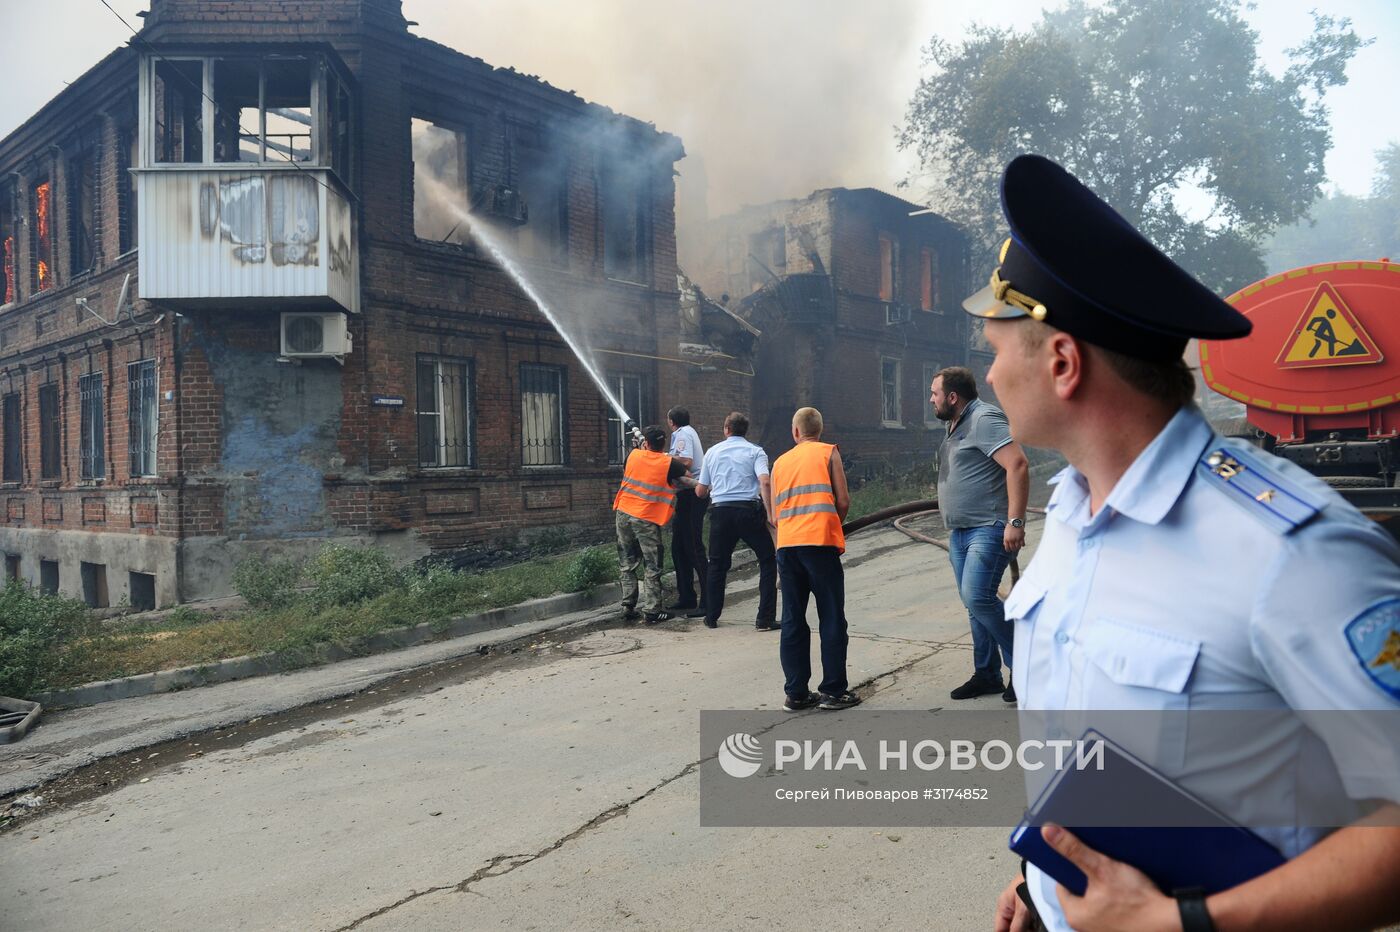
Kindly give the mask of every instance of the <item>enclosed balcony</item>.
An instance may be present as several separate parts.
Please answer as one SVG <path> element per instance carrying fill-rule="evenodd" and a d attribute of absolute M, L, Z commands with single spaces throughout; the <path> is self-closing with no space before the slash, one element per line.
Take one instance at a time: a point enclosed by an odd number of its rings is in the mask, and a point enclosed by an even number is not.
<path fill-rule="evenodd" d="M 295 305 L 359 311 L 358 249 L 351 182 L 351 103 L 348 78 L 326 56 L 318 53 L 301 56 L 221 57 L 146 56 L 141 71 L 142 126 L 137 174 L 140 296 L 174 303 Z"/>

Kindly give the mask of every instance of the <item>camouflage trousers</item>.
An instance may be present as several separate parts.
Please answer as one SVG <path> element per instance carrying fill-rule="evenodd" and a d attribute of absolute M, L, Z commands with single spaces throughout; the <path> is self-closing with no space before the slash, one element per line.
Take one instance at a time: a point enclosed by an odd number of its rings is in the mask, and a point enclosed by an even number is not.
<path fill-rule="evenodd" d="M 623 606 L 627 610 L 638 608 L 648 613 L 660 612 L 663 607 L 662 572 L 664 551 L 661 526 L 628 515 L 621 511 L 615 511 L 615 522 Z M 638 597 L 639 569 L 641 573 L 640 603 Z"/>

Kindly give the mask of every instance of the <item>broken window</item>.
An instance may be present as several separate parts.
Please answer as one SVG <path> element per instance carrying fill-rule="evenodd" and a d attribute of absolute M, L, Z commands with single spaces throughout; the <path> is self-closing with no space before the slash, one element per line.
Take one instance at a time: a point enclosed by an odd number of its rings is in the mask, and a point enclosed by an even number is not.
<path fill-rule="evenodd" d="M 17 299 L 16 267 L 17 259 L 16 216 L 14 208 L 14 188 L 0 184 L 0 305 L 12 303 Z"/>
<path fill-rule="evenodd" d="M 881 357 L 881 419 L 884 426 L 902 426 L 900 403 L 900 360 L 890 357 Z"/>
<path fill-rule="evenodd" d="M 3 432 L 3 482 L 22 482 L 23 452 L 23 434 L 20 399 L 16 392 L 4 396 L 2 404 L 4 414 L 0 420 L 0 428 Z"/>
<path fill-rule="evenodd" d="M 49 180 L 45 179 L 35 184 L 31 192 L 31 251 L 33 258 L 33 271 L 32 286 L 35 293 L 45 291 L 54 285 L 53 264 L 52 186 Z"/>
<path fill-rule="evenodd" d="M 109 606 L 109 597 L 106 572 L 106 565 L 80 561 L 80 577 L 82 585 L 84 601 L 89 608 L 105 608 Z"/>
<path fill-rule="evenodd" d="M 414 178 L 414 233 L 419 239 L 460 244 L 470 242 L 466 219 L 471 203 L 468 134 L 415 117 L 411 122 L 411 132 Z"/>
<path fill-rule="evenodd" d="M 203 126 L 204 62 L 200 60 L 175 60 L 159 59 L 154 62 L 151 87 L 154 128 L 152 155 L 156 163 L 198 163 L 203 161 Z"/>
<path fill-rule="evenodd" d="M 921 308 L 925 311 L 932 312 L 936 310 L 939 285 L 937 253 L 929 247 L 925 247 L 921 250 L 920 263 L 921 293 Z"/>
<path fill-rule="evenodd" d="M 605 273 L 609 278 L 638 283 L 644 282 L 649 267 L 650 251 L 649 212 L 643 195 L 647 189 L 645 176 L 638 172 L 614 165 L 607 165 L 601 174 L 604 231 L 604 257 Z"/>
<path fill-rule="evenodd" d="M 312 73 L 310 60 L 302 58 L 230 59 L 213 59 L 214 143 L 214 162 L 249 162 L 310 161 L 313 155 Z"/>
<path fill-rule="evenodd" d="M 644 423 L 643 380 L 640 375 L 630 374 L 609 374 L 608 378 L 609 386 L 628 414 L 630 418 L 638 423 Z M 614 411 L 610 409 L 608 419 L 608 436 L 609 464 L 620 465 L 625 463 L 631 447 L 630 438 L 624 431 L 624 424 Z"/>
<path fill-rule="evenodd" d="M 786 273 L 786 245 L 785 228 L 779 227 L 752 235 L 749 239 L 749 283 L 751 291 L 756 291 L 772 282 L 774 274 L 782 278 Z"/>
<path fill-rule="evenodd" d="M 40 430 L 41 479 L 55 479 L 60 477 L 62 454 L 62 445 L 61 416 L 59 400 L 59 387 L 55 382 L 40 386 L 38 393 Z"/>
<path fill-rule="evenodd" d="M 419 356 L 417 363 L 417 408 L 419 463 L 420 467 L 468 467 L 474 465 L 472 438 L 474 423 L 471 361 Z"/>
<path fill-rule="evenodd" d="M 892 236 L 883 233 L 879 235 L 880 275 L 879 297 L 881 301 L 892 302 L 896 299 L 897 293 L 896 289 L 898 257 L 898 245 Z"/>
<path fill-rule="evenodd" d="M 567 265 L 567 159 L 560 154 L 548 152 L 534 140 L 521 141 L 518 154 L 521 164 L 520 185 L 528 213 L 525 225 L 520 229 L 519 240 L 522 254 L 540 261 L 559 266 Z"/>
<path fill-rule="evenodd" d="M 80 428 L 80 476 L 84 479 L 99 479 L 105 477 L 105 416 L 103 382 L 100 372 L 79 377 L 79 390 L 81 407 Z"/>
<path fill-rule="evenodd" d="M 154 360 L 144 360 L 128 365 L 128 410 L 130 475 L 134 477 L 153 476 L 157 474 L 156 454 L 157 450 L 158 399 L 157 392 L 156 366 Z"/>
<path fill-rule="evenodd" d="M 138 231 L 136 191 L 137 177 L 130 169 L 139 164 L 139 130 L 133 125 L 121 129 L 118 139 L 116 188 L 117 195 L 119 254 L 125 254 L 136 248 Z"/>
<path fill-rule="evenodd" d="M 565 444 L 563 418 L 564 398 L 563 394 L 564 370 L 560 367 L 536 364 L 522 364 L 520 368 L 522 411 L 522 463 L 526 466 L 548 466 L 563 465 L 565 461 Z"/>
<path fill-rule="evenodd" d="M 345 81 L 341 79 L 335 70 L 325 66 L 323 73 L 328 80 L 326 98 L 330 110 L 328 130 L 331 168 L 348 188 L 352 186 L 351 168 L 352 146 L 352 108 L 350 91 Z"/>
<path fill-rule="evenodd" d="M 43 593 L 54 594 L 58 592 L 60 583 L 59 574 L 59 565 L 57 561 L 40 559 L 40 588 Z"/>
<path fill-rule="evenodd" d="M 70 275 L 75 276 L 92 270 L 95 264 L 97 243 L 96 210 L 96 158 L 93 151 L 88 150 L 69 161 L 67 174 L 68 198 L 68 222 Z"/>

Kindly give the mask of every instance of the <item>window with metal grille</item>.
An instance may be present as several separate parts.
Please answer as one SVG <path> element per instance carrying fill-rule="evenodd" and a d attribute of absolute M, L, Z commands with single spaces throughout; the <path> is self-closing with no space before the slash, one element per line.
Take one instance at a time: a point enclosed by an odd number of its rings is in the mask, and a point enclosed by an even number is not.
<path fill-rule="evenodd" d="M 80 430 L 80 477 L 86 479 L 96 479 L 105 477 L 105 416 L 103 382 L 100 372 L 79 377 L 79 390 L 81 405 Z"/>
<path fill-rule="evenodd" d="M 522 414 L 522 463 L 526 466 L 551 466 L 564 464 L 566 445 L 563 420 L 565 375 L 561 367 L 527 363 L 520 366 Z"/>
<path fill-rule="evenodd" d="M 68 195 L 69 276 L 75 276 L 92 270 L 96 262 L 97 242 L 96 213 L 96 174 L 97 160 L 93 151 L 88 150 L 69 161 L 67 177 Z"/>
<path fill-rule="evenodd" d="M 134 477 L 153 476 L 157 475 L 158 402 L 156 369 L 155 360 L 143 360 L 128 365 L 128 410 L 130 474 Z"/>
<path fill-rule="evenodd" d="M 881 399 L 882 423 L 886 426 L 902 426 L 900 403 L 900 360 L 888 357 L 881 357 Z"/>
<path fill-rule="evenodd" d="M 643 379 L 640 375 L 630 374 L 608 374 L 609 386 L 631 418 L 639 424 L 643 424 L 644 400 Z M 609 464 L 620 465 L 625 462 L 632 445 L 629 437 L 624 434 L 624 422 L 610 408 L 607 427 L 608 436 Z"/>
<path fill-rule="evenodd" d="M 417 409 L 419 463 L 420 467 L 474 467 L 474 400 L 473 369 L 471 361 L 420 356 L 417 361 Z"/>
<path fill-rule="evenodd" d="M 19 394 L 11 393 L 3 397 L 3 419 L 0 423 L 0 427 L 3 431 L 3 481 L 12 482 L 22 482 L 23 455 L 21 405 Z"/>
<path fill-rule="evenodd" d="M 61 415 L 59 401 L 59 387 L 55 382 L 40 386 L 38 392 L 40 431 L 41 479 L 59 479 L 62 462 L 62 444 Z"/>

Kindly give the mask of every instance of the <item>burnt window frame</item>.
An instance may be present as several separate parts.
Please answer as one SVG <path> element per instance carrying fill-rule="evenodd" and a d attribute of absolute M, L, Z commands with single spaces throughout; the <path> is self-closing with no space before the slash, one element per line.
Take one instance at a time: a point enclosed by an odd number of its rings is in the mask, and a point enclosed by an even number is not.
<path fill-rule="evenodd" d="M 159 410 L 159 371 L 155 359 L 149 358 L 129 363 L 127 367 L 128 397 L 128 473 L 131 478 L 150 478 L 158 475 Z M 147 425 L 147 414 L 151 416 Z"/>
<path fill-rule="evenodd" d="M 138 249 L 139 235 L 137 191 L 137 176 L 133 170 L 140 164 L 141 131 L 139 120 L 120 126 L 117 132 L 116 173 L 115 183 L 116 189 L 118 240 L 118 256 L 125 256 Z"/>
<path fill-rule="evenodd" d="M 56 190 L 51 172 L 42 172 L 30 181 L 28 186 L 29 200 L 27 217 L 30 234 L 30 295 L 35 296 L 54 289 L 57 285 L 54 265 L 55 251 L 54 196 Z M 45 217 L 45 223 L 41 224 L 39 206 L 41 188 L 46 188 L 47 207 Z M 47 277 L 42 276 L 40 272 L 41 264 L 47 269 Z M 42 226 L 47 228 L 46 234 L 40 231 Z"/>
<path fill-rule="evenodd" d="M 65 162 L 66 216 L 68 251 L 67 281 L 71 282 L 96 270 L 101 254 L 101 235 L 100 148 L 88 139 L 71 147 L 71 153 Z"/>
<path fill-rule="evenodd" d="M 89 372 L 78 377 L 78 394 L 80 402 L 79 477 L 84 480 L 102 480 L 106 478 L 106 414 L 105 403 L 106 395 L 103 374 L 99 372 Z"/>
<path fill-rule="evenodd" d="M 520 443 L 522 467 L 529 469 L 545 469 L 565 467 L 569 465 L 569 451 L 567 378 L 568 372 L 566 366 L 537 362 L 520 362 L 518 371 L 521 420 Z M 532 417 L 526 410 L 527 387 L 532 383 L 539 384 L 538 377 L 546 373 L 553 373 L 557 378 L 557 390 L 552 393 L 557 399 L 557 415 L 556 420 L 558 460 L 546 462 L 531 462 L 539 457 L 531 454 L 543 449 L 551 451 L 554 447 L 546 439 L 532 445 L 531 434 L 531 425 L 540 426 L 543 422 L 538 415 Z M 552 394 L 548 392 L 535 392 L 534 394 Z"/>
<path fill-rule="evenodd" d="M 921 311 L 938 315 L 944 312 L 939 299 L 941 280 L 939 265 L 939 249 L 930 245 L 923 245 L 920 250 L 920 297 Z"/>
<path fill-rule="evenodd" d="M 425 115 L 432 111 L 413 109 L 409 115 L 409 158 L 413 187 L 413 213 L 410 219 L 410 227 L 414 241 L 442 247 L 451 247 L 472 251 L 475 247 L 466 224 L 462 221 L 449 229 L 445 237 L 436 239 L 421 235 L 418 225 L 418 158 L 414 150 L 414 122 L 422 122 L 432 127 L 461 137 L 457 155 L 459 180 L 465 197 L 465 207 L 468 213 L 474 213 L 478 195 L 473 174 L 477 155 L 475 126 L 469 121 Z M 459 235 L 460 239 L 446 238 Z"/>
<path fill-rule="evenodd" d="M 877 235 L 877 256 L 878 268 L 877 295 L 882 302 L 895 303 L 900 300 L 899 273 L 900 257 L 899 240 L 894 234 L 881 230 Z M 887 259 L 885 251 L 885 243 L 889 243 L 889 254 Z M 886 275 L 889 279 L 889 287 L 886 291 Z"/>
<path fill-rule="evenodd" d="M 0 481 L 18 483 L 23 481 L 24 450 L 23 435 L 23 409 L 21 395 L 17 392 L 9 392 L 0 397 L 0 436 L 0 443 L 3 443 L 3 462 L 0 466 Z"/>
<path fill-rule="evenodd" d="M 423 469 L 470 469 L 476 467 L 477 448 L 476 439 L 477 412 L 476 408 L 475 359 L 468 357 L 458 357 L 430 354 L 417 354 L 415 364 L 415 419 L 418 468 Z M 445 423 L 446 407 L 443 403 L 444 391 L 448 383 L 443 372 L 445 365 L 461 369 L 459 403 L 465 415 L 462 444 L 465 448 L 459 462 L 448 462 Z M 429 369 L 433 390 L 433 403 L 430 410 L 423 404 L 425 369 Z M 430 437 L 425 435 L 425 420 L 431 418 L 433 426 Z M 429 439 L 434 456 L 430 462 L 425 455 Z"/>
<path fill-rule="evenodd" d="M 598 177 L 600 209 L 599 213 L 603 228 L 602 233 L 603 266 L 604 276 L 611 281 L 650 287 L 654 277 L 653 225 L 654 221 L 652 172 L 644 170 L 627 172 L 619 170 L 609 157 L 599 169 Z M 615 258 L 609 246 L 619 240 L 610 235 L 614 223 L 629 207 L 632 218 L 633 248 L 630 267 L 624 268 L 619 266 L 620 257 Z M 625 191 L 631 200 L 620 205 L 612 199 Z M 631 179 L 629 183 L 621 183 L 624 177 Z"/>
<path fill-rule="evenodd" d="M 18 303 L 22 299 L 19 273 L 20 243 L 20 231 L 23 225 L 19 220 L 18 187 L 13 181 L 0 181 L 0 308 Z M 8 240 L 9 248 L 4 245 Z"/>
<path fill-rule="evenodd" d="M 512 127 L 508 136 L 508 149 L 513 183 L 520 192 L 526 207 L 526 220 L 517 230 L 517 243 L 523 258 L 555 268 L 566 269 L 569 265 L 569 183 L 572 163 L 568 153 L 559 148 L 558 141 L 532 128 Z M 547 238 L 549 248 L 546 255 L 538 255 L 533 247 L 527 251 L 523 240 L 527 230 L 533 243 L 535 239 L 533 223 L 541 216 L 553 217 L 553 234 Z M 543 189 L 550 197 L 542 204 L 537 196 Z"/>
<path fill-rule="evenodd" d="M 787 238 L 785 226 L 778 225 L 764 229 L 748 236 L 748 255 L 745 260 L 749 270 L 749 287 L 751 292 L 756 292 L 772 282 L 771 272 L 781 278 L 786 275 L 786 266 Z"/>
<path fill-rule="evenodd" d="M 60 383 L 52 381 L 39 386 L 37 396 L 40 437 L 40 480 L 56 480 L 62 478 L 63 455 L 62 396 Z"/>

